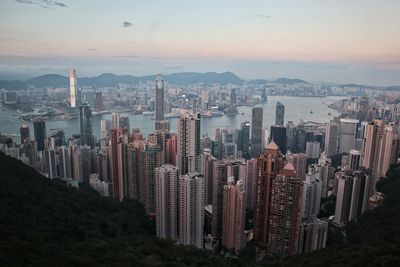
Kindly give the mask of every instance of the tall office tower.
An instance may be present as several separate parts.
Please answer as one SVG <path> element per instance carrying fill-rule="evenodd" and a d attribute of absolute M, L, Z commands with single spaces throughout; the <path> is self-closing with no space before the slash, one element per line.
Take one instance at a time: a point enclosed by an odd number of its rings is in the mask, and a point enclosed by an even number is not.
<path fill-rule="evenodd" d="M 30 138 L 30 130 L 28 125 L 22 125 L 20 128 L 20 140 L 21 144 L 23 144 L 25 140 Z"/>
<path fill-rule="evenodd" d="M 349 164 L 350 170 L 355 171 L 359 169 L 362 165 L 362 152 L 358 150 L 350 150 L 349 156 L 350 158 L 350 162 Z"/>
<path fill-rule="evenodd" d="M 201 156 L 201 174 L 204 175 L 205 183 L 205 204 L 207 205 L 212 204 L 213 190 L 213 168 L 214 162 L 218 160 L 213 156 L 211 155 L 210 151 L 206 150 L 205 150 Z"/>
<path fill-rule="evenodd" d="M 350 208 L 349 215 L 349 220 L 355 220 L 361 216 L 364 212 L 368 210 L 369 202 L 369 194 L 370 176 L 361 171 L 354 171 L 353 174 L 353 178 L 352 191 Z"/>
<path fill-rule="evenodd" d="M 270 130 L 267 128 L 264 129 L 263 142 L 263 148 L 265 149 L 268 145 L 270 141 L 269 142 L 270 138 Z"/>
<path fill-rule="evenodd" d="M 213 209 L 212 216 L 212 235 L 219 240 L 222 236 L 222 227 L 223 205 L 223 188 L 225 184 L 226 186 L 227 180 L 227 171 L 226 164 L 223 160 L 213 161 L 213 175 L 212 198 L 212 205 Z"/>
<path fill-rule="evenodd" d="M 155 110 L 156 110 L 155 115 L 156 127 L 158 126 L 157 122 L 163 121 L 164 119 L 164 82 L 162 78 L 162 77 L 159 76 L 156 78 L 155 85 L 156 105 Z M 158 130 L 158 128 L 155 129 Z"/>
<path fill-rule="evenodd" d="M 244 232 L 245 228 L 246 206 L 246 193 L 244 189 L 244 185 L 242 180 L 238 180 L 236 184 L 234 177 L 229 177 L 227 185 L 224 186 L 223 199 L 223 205 L 222 240 L 222 244 L 227 250 L 234 249 L 236 252 L 244 248 L 245 244 Z"/>
<path fill-rule="evenodd" d="M 350 119 L 340 119 L 339 143 L 339 153 L 349 153 L 350 150 L 354 149 L 356 137 L 357 135 L 357 129 L 359 121 L 360 120 Z"/>
<path fill-rule="evenodd" d="M 122 162 L 121 147 L 120 143 L 121 143 L 122 128 L 111 128 L 110 145 L 111 143 L 110 152 L 111 168 L 111 172 L 113 193 L 113 197 L 121 201 L 123 200 L 123 196 L 122 167 Z"/>
<path fill-rule="evenodd" d="M 271 182 L 271 194 L 272 196 L 270 204 L 269 232 L 268 237 L 268 254 L 273 255 L 286 256 L 298 254 L 299 236 L 299 230 L 301 218 L 302 195 L 303 187 L 301 180 L 295 176 L 293 164 L 288 163 Z"/>
<path fill-rule="evenodd" d="M 303 189 L 302 218 L 306 218 L 309 216 L 318 216 L 320 208 L 322 188 L 322 183 L 319 178 L 319 173 L 306 174 L 306 178 L 303 182 Z"/>
<path fill-rule="evenodd" d="M 297 128 L 295 124 L 291 121 L 288 121 L 286 125 L 287 131 L 287 150 L 293 153 L 296 153 L 297 151 Z M 269 140 L 269 135 L 268 137 L 268 142 Z"/>
<path fill-rule="evenodd" d="M 125 115 L 121 115 L 119 118 L 119 127 L 121 127 L 124 134 L 129 134 L 130 132 L 130 130 L 129 117 Z"/>
<path fill-rule="evenodd" d="M 80 112 L 80 135 L 81 145 L 87 145 L 92 147 L 93 146 L 93 142 L 92 121 L 92 113 L 90 107 L 87 103 L 83 103 L 79 108 Z"/>
<path fill-rule="evenodd" d="M 349 216 L 350 212 L 351 200 L 352 196 L 353 178 L 351 174 L 343 171 L 335 173 L 335 177 L 337 184 L 336 202 L 335 215 L 333 222 L 338 225 L 341 226 L 348 222 L 350 218 Z"/>
<path fill-rule="evenodd" d="M 284 154 L 286 154 L 287 150 L 287 142 L 286 131 L 286 127 L 282 126 L 271 126 L 271 136 L 270 141 L 272 141 L 273 140 L 277 146 L 278 146 L 280 151 Z"/>
<path fill-rule="evenodd" d="M 45 154 L 46 170 L 48 178 L 52 179 L 57 177 L 57 167 L 56 158 L 56 154 L 54 149 L 49 149 L 45 151 Z"/>
<path fill-rule="evenodd" d="M 283 169 L 284 161 L 283 155 L 281 154 L 277 145 L 272 141 L 265 150 L 263 154 L 258 158 L 257 175 L 258 173 L 257 182 L 257 191 L 254 218 L 254 237 L 259 247 L 265 250 L 268 244 L 268 239 L 270 224 L 270 220 L 271 190 L 272 183 L 276 179 L 276 175 Z"/>
<path fill-rule="evenodd" d="M 328 229 L 329 221 L 326 219 L 319 219 L 314 216 L 313 217 L 309 217 L 302 221 L 300 225 L 299 244 L 299 254 L 303 254 L 308 253 L 314 251 L 320 250 L 326 247 L 326 243 L 328 234 Z"/>
<path fill-rule="evenodd" d="M 257 180 L 257 159 L 253 158 L 246 161 L 246 167 L 245 186 L 245 190 L 247 193 L 247 209 L 252 210 L 254 210 L 256 200 Z"/>
<path fill-rule="evenodd" d="M 339 130 L 339 123 L 338 123 L 334 121 L 330 121 L 327 125 L 326 127 L 325 146 L 325 150 L 328 155 L 328 156 L 332 156 L 338 153 Z"/>
<path fill-rule="evenodd" d="M 181 116 L 178 120 L 177 125 L 177 158 L 176 162 L 179 170 L 179 174 L 182 175 L 192 172 L 200 172 L 200 113 L 194 114 L 185 114 Z"/>
<path fill-rule="evenodd" d="M 174 166 L 168 164 L 155 168 L 156 184 L 156 234 L 159 238 L 166 239 L 177 240 L 178 238 L 177 228 L 178 224 L 177 218 L 178 204 L 177 206 L 178 196 L 178 169 Z"/>
<path fill-rule="evenodd" d="M 33 123 L 34 131 L 34 135 L 37 146 L 38 151 L 44 151 L 45 149 L 46 130 L 45 122 L 43 119 L 39 118 L 40 119 L 36 119 Z"/>
<path fill-rule="evenodd" d="M 96 92 L 95 95 L 95 110 L 100 111 L 102 110 L 104 106 L 103 101 L 103 99 L 102 92 Z"/>
<path fill-rule="evenodd" d="M 284 121 L 285 107 L 281 102 L 277 102 L 276 108 L 275 123 L 276 126 L 284 126 Z"/>
<path fill-rule="evenodd" d="M 296 176 L 300 179 L 303 180 L 305 180 L 307 169 L 307 158 L 306 154 L 300 153 L 293 154 L 291 153 L 287 153 L 286 158 L 287 162 L 288 162 L 292 163 L 295 169 Z"/>
<path fill-rule="evenodd" d="M 230 91 L 230 103 L 231 107 L 235 107 L 236 109 L 236 102 L 237 104 L 236 100 L 237 102 L 236 97 L 236 93 L 235 88 L 232 88 Z"/>
<path fill-rule="evenodd" d="M 62 146 L 57 148 L 57 151 L 59 163 L 59 176 L 63 179 L 67 179 L 72 178 L 72 170 L 71 157 L 69 148 L 65 146 Z"/>
<path fill-rule="evenodd" d="M 258 157 L 262 152 L 262 146 L 263 148 L 262 139 L 262 135 L 263 115 L 263 108 L 259 107 L 256 107 L 252 109 L 252 114 L 251 135 L 251 156 L 254 157 Z"/>
<path fill-rule="evenodd" d="M 180 176 L 179 181 L 179 243 L 185 245 L 191 245 L 199 248 L 203 248 L 204 218 L 204 177 L 195 172 Z"/>
<path fill-rule="evenodd" d="M 77 78 L 75 69 L 71 69 L 70 72 L 70 106 L 73 108 L 79 107 L 78 99 L 78 97 Z"/>
<path fill-rule="evenodd" d="M 306 147 L 306 126 L 304 122 L 301 122 L 297 125 L 296 130 L 296 153 L 305 153 Z"/>
<path fill-rule="evenodd" d="M 111 128 L 117 128 L 121 126 L 119 126 L 120 118 L 120 114 L 115 112 L 114 111 L 111 115 Z"/>

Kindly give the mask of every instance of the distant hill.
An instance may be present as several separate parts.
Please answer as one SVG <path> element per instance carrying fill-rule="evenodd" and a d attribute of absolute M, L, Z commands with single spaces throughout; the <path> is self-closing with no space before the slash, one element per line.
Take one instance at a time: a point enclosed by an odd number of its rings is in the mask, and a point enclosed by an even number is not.
<path fill-rule="evenodd" d="M 238 76 L 231 72 L 218 73 L 212 72 L 203 73 L 189 72 L 183 72 L 179 73 L 175 73 L 163 76 L 165 81 L 171 84 L 182 85 L 194 84 L 201 83 L 207 85 L 217 83 L 222 85 L 231 84 L 241 85 L 242 81 Z M 81 86 L 110 87 L 118 86 L 120 84 L 134 84 L 141 82 L 154 81 L 157 75 L 149 75 L 140 77 L 129 75 L 117 75 L 110 73 L 105 73 L 95 77 L 86 77 L 78 78 L 78 84 Z M 43 87 L 69 87 L 69 78 L 58 74 L 46 74 L 24 81 L 0 81 L 0 88 L 4 88 L 8 90 L 18 90 L 27 88 L 28 86 L 32 86 L 40 88 Z"/>
<path fill-rule="evenodd" d="M 41 88 L 42 87 L 64 87 L 68 85 L 69 83 L 69 78 L 56 74 L 46 74 L 28 80 L 24 83 L 29 86 L 33 86 Z"/>
<path fill-rule="evenodd" d="M 289 84 L 293 84 L 302 83 L 309 84 L 308 82 L 300 79 L 294 79 L 284 78 L 281 78 L 277 79 L 273 81 L 274 83 Z"/>

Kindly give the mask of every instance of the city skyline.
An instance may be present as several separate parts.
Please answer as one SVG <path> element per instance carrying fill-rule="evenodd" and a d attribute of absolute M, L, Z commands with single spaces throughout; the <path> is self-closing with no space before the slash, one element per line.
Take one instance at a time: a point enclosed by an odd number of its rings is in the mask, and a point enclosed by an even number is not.
<path fill-rule="evenodd" d="M 313 3 L 309 1 L 252 1 L 248 3 L 232 3 L 224 1 L 199 3 L 161 2 L 149 4 L 128 2 L 118 5 L 101 1 L 94 6 L 90 1 L 75 3 L 68 1 L 57 2 L 47 1 L 24 1 L 2 0 L 0 4 L 2 12 L 0 33 L 1 47 L 0 60 L 5 63 L 0 65 L 1 77 L 20 75 L 30 77 L 47 72 L 63 74 L 73 66 L 80 70 L 81 76 L 91 76 L 110 71 L 120 74 L 170 73 L 184 71 L 232 71 L 245 79 L 290 77 L 312 81 L 341 82 L 351 82 L 375 85 L 394 85 L 400 83 L 398 72 L 400 68 L 400 38 L 399 29 L 392 26 L 400 23 L 395 11 L 400 9 L 400 2 L 386 0 L 384 4 L 374 1 L 362 1 L 362 13 L 359 1 L 350 2 L 338 1 L 331 3 Z"/>

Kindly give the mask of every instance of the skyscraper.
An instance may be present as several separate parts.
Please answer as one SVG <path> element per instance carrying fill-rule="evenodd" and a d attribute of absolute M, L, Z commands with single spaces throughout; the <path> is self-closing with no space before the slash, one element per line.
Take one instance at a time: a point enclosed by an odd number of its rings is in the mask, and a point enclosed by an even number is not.
<path fill-rule="evenodd" d="M 70 106 L 73 108 L 79 107 L 77 82 L 76 72 L 75 69 L 71 69 L 70 72 Z"/>
<path fill-rule="evenodd" d="M 298 254 L 299 240 L 299 232 L 301 217 L 302 195 L 302 181 L 295 176 L 293 164 L 288 163 L 271 182 L 271 195 L 268 240 L 268 254 L 271 255 L 286 256 Z"/>
<path fill-rule="evenodd" d="M 284 121 L 285 107 L 281 102 L 277 102 L 276 108 L 275 121 L 275 125 L 278 126 L 282 126 L 284 125 Z"/>
<path fill-rule="evenodd" d="M 225 162 L 223 160 L 213 161 L 213 168 L 212 175 L 213 173 L 212 196 L 212 205 L 213 209 L 212 218 L 212 235 L 218 239 L 222 237 L 222 233 L 223 199 L 223 189 L 227 182 L 227 170 Z"/>
<path fill-rule="evenodd" d="M 336 121 L 331 121 L 327 124 L 326 129 L 325 146 L 325 150 L 328 155 L 328 156 L 332 156 L 336 154 L 337 154 L 338 149 L 339 131 L 339 125 Z"/>
<path fill-rule="evenodd" d="M 203 248 L 204 218 L 204 177 L 195 172 L 180 176 L 179 183 L 179 243 L 185 245 L 191 245 L 199 248 Z"/>
<path fill-rule="evenodd" d="M 164 82 L 161 76 L 159 76 L 156 78 L 155 85 L 156 103 L 155 110 L 156 108 L 155 116 L 156 126 L 157 126 L 159 122 L 164 120 Z M 157 127 L 156 130 L 158 130 Z"/>
<path fill-rule="evenodd" d="M 335 174 L 335 178 L 337 181 L 337 188 L 335 213 L 335 217 L 333 222 L 341 226 L 346 223 L 350 220 L 350 210 L 352 194 L 353 186 L 353 178 L 351 174 L 342 171 Z"/>
<path fill-rule="evenodd" d="M 242 152 L 242 157 L 246 159 L 248 159 L 250 156 L 249 150 L 250 136 L 250 122 L 247 121 L 242 123 L 239 131 L 238 138 L 237 150 Z"/>
<path fill-rule="evenodd" d="M 269 226 L 270 218 L 271 190 L 272 182 L 283 167 L 284 163 L 283 155 L 281 154 L 277 145 L 272 141 L 266 148 L 263 154 L 258 158 L 257 177 L 257 191 L 254 215 L 254 235 L 257 243 L 262 249 L 266 249 L 268 244 Z"/>
<path fill-rule="evenodd" d="M 80 135 L 81 145 L 84 145 L 93 146 L 93 141 L 92 124 L 92 120 L 91 122 L 92 117 L 92 113 L 90 107 L 87 103 L 83 103 L 79 108 L 80 112 Z"/>
<path fill-rule="evenodd" d="M 110 155 L 112 166 L 111 170 L 113 195 L 114 198 L 119 200 L 122 201 L 123 199 L 123 186 L 121 176 L 122 178 L 122 161 L 119 147 L 120 141 L 121 143 L 120 138 L 122 134 L 122 129 L 120 128 L 112 128 L 111 130 L 111 134 L 110 138 L 111 142 Z"/>
<path fill-rule="evenodd" d="M 270 141 L 272 141 L 273 140 L 279 148 L 280 151 L 284 154 L 286 154 L 287 150 L 287 142 L 286 131 L 286 127 L 282 126 L 271 126 L 271 136 Z"/>
<path fill-rule="evenodd" d="M 263 114 L 263 108 L 259 107 L 256 107 L 252 109 L 252 115 L 251 136 L 251 153 L 252 157 L 258 157 L 262 152 L 263 143 L 262 142 L 262 134 Z"/>
<path fill-rule="evenodd" d="M 129 118 L 127 115 L 121 115 L 119 118 L 119 127 L 121 127 L 123 131 L 123 133 L 129 134 L 130 133 L 130 129 Z"/>
<path fill-rule="evenodd" d="M 25 140 L 30 138 L 30 130 L 28 125 L 22 125 L 20 128 L 20 140 L 21 144 L 23 144 Z"/>
<path fill-rule="evenodd" d="M 357 131 L 357 126 L 359 122 L 359 120 L 351 119 L 340 119 L 339 143 L 339 153 L 349 153 L 350 150 L 354 149 Z"/>
<path fill-rule="evenodd" d="M 36 119 L 33 123 L 34 129 L 34 135 L 37 146 L 38 151 L 44 151 L 45 149 L 46 130 L 45 122 L 43 119 L 39 118 L 40 119 Z"/>
<path fill-rule="evenodd" d="M 179 170 L 179 174 L 182 175 L 192 172 L 200 172 L 200 113 L 192 114 L 187 114 L 182 115 L 178 120 L 177 125 L 177 158 L 176 162 Z"/>
<path fill-rule="evenodd" d="M 156 177 L 156 233 L 159 238 L 165 239 L 178 240 L 178 223 L 177 218 L 178 207 L 177 203 L 178 199 L 178 169 L 172 165 L 167 164 L 155 169 Z"/>
<path fill-rule="evenodd" d="M 234 177 L 229 177 L 227 185 L 224 186 L 223 197 L 223 210 L 222 233 L 222 245 L 227 249 L 234 249 L 237 251 L 241 249 L 245 246 L 244 230 L 245 228 L 246 206 L 246 193 L 244 189 L 244 185 L 242 180 L 238 180 L 236 184 Z"/>

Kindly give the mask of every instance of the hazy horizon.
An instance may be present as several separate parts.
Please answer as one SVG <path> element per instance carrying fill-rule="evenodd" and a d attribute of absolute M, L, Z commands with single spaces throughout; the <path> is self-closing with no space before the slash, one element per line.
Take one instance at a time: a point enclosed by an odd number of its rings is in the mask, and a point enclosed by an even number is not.
<path fill-rule="evenodd" d="M 216 1 L 187 2 L 183 1 L 152 1 L 146 2 L 118 1 L 118 3 L 107 1 L 89 1 L 0 0 L 0 77 L 27 78 L 47 73 L 67 74 L 71 67 L 77 68 L 80 76 L 94 76 L 107 72 L 118 74 L 145 75 L 150 73 L 199 72 L 219 72 L 232 71 L 243 79 L 275 79 L 281 77 L 296 78 L 314 82 L 354 83 L 386 86 L 400 84 L 400 32 L 399 1 L 391 0 L 380 1 L 368 0 L 345 1 L 339 0 L 334 2 L 305 0 L 267 1 L 252 0 L 244 2 Z"/>

